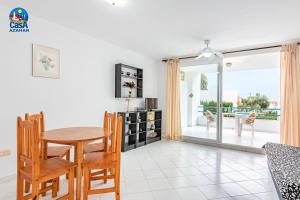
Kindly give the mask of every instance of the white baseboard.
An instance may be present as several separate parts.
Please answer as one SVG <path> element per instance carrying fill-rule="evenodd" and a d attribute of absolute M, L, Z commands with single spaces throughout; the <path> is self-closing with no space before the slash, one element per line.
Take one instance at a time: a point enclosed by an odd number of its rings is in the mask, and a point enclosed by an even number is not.
<path fill-rule="evenodd" d="M 184 142 L 192 143 L 197 144 L 210 146 L 227 149 L 242 151 L 253 153 L 262 154 L 264 154 L 264 151 L 260 148 L 250 147 L 238 145 L 232 144 L 219 143 L 213 142 L 209 140 L 206 140 L 192 137 L 186 136 L 184 136 L 181 141 Z"/>

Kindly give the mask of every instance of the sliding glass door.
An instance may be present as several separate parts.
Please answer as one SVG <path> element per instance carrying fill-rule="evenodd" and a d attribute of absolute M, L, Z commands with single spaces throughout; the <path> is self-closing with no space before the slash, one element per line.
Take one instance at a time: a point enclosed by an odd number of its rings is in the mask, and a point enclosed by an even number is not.
<path fill-rule="evenodd" d="M 221 140 L 220 133 L 220 125 L 221 123 L 220 110 L 219 106 L 221 101 L 220 88 L 221 74 L 222 66 L 219 64 L 203 64 L 203 65 L 188 67 L 182 67 L 181 72 L 181 100 L 182 128 L 183 136 L 196 139 L 207 140 L 213 142 L 217 142 Z"/>
<path fill-rule="evenodd" d="M 222 142 L 228 144 L 241 146 L 245 147 L 260 148 L 267 142 L 279 143 L 280 139 L 280 67 L 280 55 L 279 50 L 275 52 L 270 52 L 225 58 L 224 62 L 222 90 L 223 107 L 222 132 Z"/>
<path fill-rule="evenodd" d="M 191 66 L 183 66 L 181 69 L 181 107 L 182 131 L 184 139 L 195 141 L 221 143 L 243 149 L 255 148 L 259 148 L 268 142 L 279 143 L 280 117 L 280 72 L 279 68 L 280 62 L 280 56 L 279 52 L 268 52 L 251 55 L 245 55 L 225 58 L 220 62 L 212 64 L 194 64 Z"/>

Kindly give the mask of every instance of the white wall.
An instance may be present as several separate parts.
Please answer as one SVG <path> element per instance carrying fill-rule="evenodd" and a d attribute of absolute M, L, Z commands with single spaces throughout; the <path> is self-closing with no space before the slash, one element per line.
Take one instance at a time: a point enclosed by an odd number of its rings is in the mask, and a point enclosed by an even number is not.
<path fill-rule="evenodd" d="M 200 75 L 201 73 L 197 71 L 186 71 L 185 74 L 185 78 L 187 86 L 188 91 L 187 92 L 187 116 L 187 125 L 189 126 L 193 126 L 197 124 L 198 108 L 198 107 L 200 103 L 200 92 L 199 94 L 200 88 L 200 80 L 201 82 Z M 182 98 L 182 95 L 180 101 L 184 100 L 185 97 Z M 192 97 L 189 96 L 192 94 Z"/>
<path fill-rule="evenodd" d="M 7 149 L 12 150 L 12 156 L 0 158 L 0 178 L 15 173 L 16 163 L 16 119 L 18 115 L 23 116 L 25 112 L 34 113 L 41 111 L 45 111 L 46 123 L 46 129 L 50 129 L 71 126 L 85 126 L 89 125 L 96 126 L 102 124 L 102 115 L 105 110 L 114 111 L 124 111 L 126 108 L 125 99 L 114 99 L 114 64 L 121 62 L 129 65 L 144 68 L 144 97 L 159 97 L 163 94 L 158 90 L 158 80 L 163 80 L 160 71 L 161 67 L 160 63 L 142 55 L 99 40 L 38 18 L 30 16 L 29 24 L 30 28 L 30 33 L 8 33 L 9 23 L 8 17 L 10 10 L 2 7 L 0 10 L 0 19 L 1 23 L 0 34 L 0 110 L 0 150 Z M 32 65 L 32 43 L 41 44 L 60 49 L 61 67 L 61 79 L 54 79 L 31 77 Z M 143 100 L 135 100 L 136 105 L 143 104 Z"/>
<path fill-rule="evenodd" d="M 187 127 L 188 125 L 188 97 L 189 99 L 188 92 L 188 86 L 186 81 L 180 81 L 180 104 L 181 120 L 181 127 Z"/>

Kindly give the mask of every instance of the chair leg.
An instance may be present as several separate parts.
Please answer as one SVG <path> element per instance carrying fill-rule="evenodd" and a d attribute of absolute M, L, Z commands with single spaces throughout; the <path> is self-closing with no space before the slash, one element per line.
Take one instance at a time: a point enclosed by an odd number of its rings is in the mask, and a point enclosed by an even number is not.
<path fill-rule="evenodd" d="M 57 179 L 53 179 L 52 182 L 52 198 L 56 197 L 57 196 L 58 188 L 58 184 Z"/>
<path fill-rule="evenodd" d="M 69 150 L 66 155 L 66 160 L 69 161 L 70 161 L 70 150 Z M 69 173 L 66 174 L 66 179 L 68 179 Z"/>
<path fill-rule="evenodd" d="M 207 134 L 209 131 L 209 125 L 210 127 L 208 120 L 207 122 Z"/>
<path fill-rule="evenodd" d="M 113 168 L 111 169 L 110 170 L 111 175 L 115 175 L 115 168 Z"/>
<path fill-rule="evenodd" d="M 88 179 L 90 179 L 89 175 L 90 171 L 89 173 L 90 170 L 86 167 L 85 166 L 83 170 L 84 176 L 84 184 L 83 188 L 84 186 L 83 191 L 83 200 L 88 200 L 88 195 L 90 180 Z"/>
<path fill-rule="evenodd" d="M 32 192 L 33 198 L 31 199 L 35 200 L 39 200 L 39 183 L 35 181 L 33 182 L 32 183 Z"/>
<path fill-rule="evenodd" d="M 17 176 L 17 200 L 21 200 L 23 199 L 24 181 L 22 177 L 21 177 L 19 173 Z"/>
<path fill-rule="evenodd" d="M 57 177 L 57 192 L 59 192 L 60 188 L 60 177 Z"/>
<path fill-rule="evenodd" d="M 47 182 L 44 182 L 40 185 L 42 185 L 42 189 L 47 187 Z M 46 196 L 46 192 L 43 192 L 42 195 L 43 197 Z"/>
<path fill-rule="evenodd" d="M 241 136 L 243 129 L 243 124 L 241 122 L 239 125 L 239 136 Z"/>
<path fill-rule="evenodd" d="M 67 199 L 71 200 L 74 200 L 74 168 L 71 168 L 68 174 L 69 179 L 68 180 L 68 192 L 69 198 Z"/>
<path fill-rule="evenodd" d="M 77 152 L 76 154 L 77 150 L 77 146 L 75 146 L 74 149 L 74 163 L 77 163 Z M 74 172 L 74 177 L 78 176 L 77 175 L 77 171 L 76 166 Z"/>
<path fill-rule="evenodd" d="M 104 169 L 104 176 L 107 176 L 108 174 L 108 169 Z M 104 179 L 104 183 L 106 184 L 107 183 L 107 179 Z"/>
<path fill-rule="evenodd" d="M 25 193 L 29 193 L 30 189 L 30 183 L 25 181 Z"/>
<path fill-rule="evenodd" d="M 91 172 L 92 174 L 91 170 L 88 170 L 88 175 L 91 180 Z M 91 188 L 91 181 L 89 181 L 88 190 L 92 189 Z"/>
<path fill-rule="evenodd" d="M 115 190 L 116 200 L 120 200 L 120 167 L 117 167 L 115 171 L 116 175 L 115 173 L 115 184 L 116 192 Z"/>

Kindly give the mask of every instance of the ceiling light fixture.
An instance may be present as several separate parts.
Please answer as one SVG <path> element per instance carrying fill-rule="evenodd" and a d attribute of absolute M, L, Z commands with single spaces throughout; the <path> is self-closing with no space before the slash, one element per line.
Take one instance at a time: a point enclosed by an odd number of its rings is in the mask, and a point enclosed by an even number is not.
<path fill-rule="evenodd" d="M 210 40 L 205 40 L 204 42 L 206 46 L 205 48 L 200 51 L 199 56 L 194 59 L 197 60 L 203 57 L 206 58 L 211 58 L 215 57 L 222 58 L 223 56 L 223 54 L 222 53 L 212 49 L 209 46 Z"/>
<path fill-rule="evenodd" d="M 231 62 L 228 62 L 224 64 L 227 66 L 225 67 L 229 67 L 228 68 L 232 67 L 232 63 Z"/>
<path fill-rule="evenodd" d="M 106 0 L 108 3 L 114 6 L 121 6 L 125 5 L 126 1 L 127 0 Z"/>

